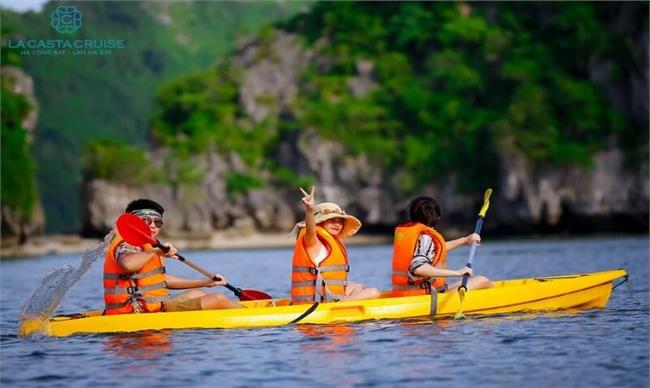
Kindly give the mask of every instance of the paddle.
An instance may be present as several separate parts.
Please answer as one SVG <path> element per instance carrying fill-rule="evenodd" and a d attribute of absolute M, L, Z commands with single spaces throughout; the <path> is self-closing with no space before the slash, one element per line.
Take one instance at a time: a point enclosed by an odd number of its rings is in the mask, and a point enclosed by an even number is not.
<path fill-rule="evenodd" d="M 485 192 L 484 197 L 484 202 L 477 219 L 475 225 L 474 233 L 480 234 L 484 218 L 489 206 L 489 198 L 492 192 L 492 188 L 488 188 Z M 466 274 L 463 277 L 461 285 L 458 290 L 459 295 L 460 299 L 459 309 L 454 319 L 464 318 L 464 313 L 463 315 L 462 310 L 465 294 L 467 290 L 467 282 L 470 275 Z M 470 249 L 469 258 L 466 267 L 471 268 L 476 251 L 477 247 L 477 243 L 473 241 Z"/>
<path fill-rule="evenodd" d="M 117 218 L 116 227 L 121 237 L 128 243 L 135 246 L 140 246 L 149 244 L 166 252 L 170 249 L 151 236 L 151 231 L 144 221 L 135 215 L 128 213 L 124 213 Z M 248 289 L 244 290 L 226 283 L 224 286 L 235 294 L 241 301 L 254 300 L 273 299 L 270 295 L 261 291 Z M 194 263 L 177 253 L 175 256 L 182 262 L 211 279 L 219 282 L 221 279 Z"/>

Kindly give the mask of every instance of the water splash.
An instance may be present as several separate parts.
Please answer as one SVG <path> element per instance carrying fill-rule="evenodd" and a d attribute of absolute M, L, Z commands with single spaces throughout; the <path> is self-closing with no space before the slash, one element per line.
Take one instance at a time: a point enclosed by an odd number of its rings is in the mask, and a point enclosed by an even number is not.
<path fill-rule="evenodd" d="M 102 242 L 93 247 L 86 249 L 81 256 L 82 259 L 79 268 L 75 269 L 72 265 L 66 265 L 58 268 L 49 273 L 42 281 L 40 285 L 33 293 L 27 301 L 21 311 L 20 320 L 18 327 L 18 336 L 25 336 L 37 332 L 44 331 L 46 321 L 59 305 L 62 299 L 70 288 L 82 277 L 99 257 L 103 257 L 106 253 L 107 248 L 116 233 L 113 231 L 107 234 Z"/>

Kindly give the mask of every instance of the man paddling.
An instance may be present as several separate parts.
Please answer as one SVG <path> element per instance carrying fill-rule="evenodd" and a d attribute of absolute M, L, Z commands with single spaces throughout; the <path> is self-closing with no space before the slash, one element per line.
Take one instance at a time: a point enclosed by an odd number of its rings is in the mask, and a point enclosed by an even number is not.
<path fill-rule="evenodd" d="M 220 274 L 215 274 L 219 281 L 208 279 L 187 279 L 165 274 L 164 257 L 176 258 L 177 249 L 168 243 L 162 244 L 170 249 L 166 252 L 148 245 L 138 247 L 127 244 L 118 234 L 110 244 L 105 257 L 103 282 L 104 286 L 105 314 L 119 314 L 153 312 L 166 312 L 217 309 L 242 308 L 243 306 L 218 293 L 206 293 L 198 288 L 211 287 L 227 284 L 227 279 Z M 138 199 L 128 204 L 126 211 L 139 217 L 148 225 L 154 238 L 160 231 L 164 224 L 163 219 L 164 208 L 158 203 L 149 199 Z M 172 298 L 169 289 L 188 289 L 190 290 Z"/>

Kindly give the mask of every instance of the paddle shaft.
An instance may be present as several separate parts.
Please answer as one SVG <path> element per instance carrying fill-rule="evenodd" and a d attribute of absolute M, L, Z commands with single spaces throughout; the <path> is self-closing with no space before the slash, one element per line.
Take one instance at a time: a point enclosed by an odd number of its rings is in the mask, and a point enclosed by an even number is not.
<path fill-rule="evenodd" d="M 179 254 L 177 252 L 175 256 L 179 259 L 178 260 L 192 268 L 201 273 L 210 279 L 216 281 L 221 281 L 221 278 L 209 272 L 205 269 L 193 262 L 187 259 Z M 238 298 L 241 294 L 242 290 L 227 283 L 223 286 L 232 291 Z M 155 247 L 159 248 L 166 252 L 170 249 L 163 245 L 157 240 L 156 241 Z"/>
<path fill-rule="evenodd" d="M 470 249 L 469 259 L 465 267 L 471 268 L 478 244 L 476 242 L 472 242 Z M 484 217 L 483 216 L 479 216 L 476 222 L 474 232 L 475 233 L 480 235 Z M 466 287 L 469 276 L 468 274 L 463 275 L 462 283 L 461 287 L 466 289 Z"/>
<path fill-rule="evenodd" d="M 470 253 L 467 265 L 470 269 L 473 262 L 474 257 L 478 244 L 475 242 L 473 242 L 470 249 Z M 479 216 L 476 222 L 474 232 L 475 233 L 480 235 L 481 230 L 484 218 L 483 216 Z"/>
<path fill-rule="evenodd" d="M 489 206 L 489 198 L 492 192 L 492 189 L 486 189 L 484 196 L 484 202 L 477 219 L 475 225 L 474 233 L 480 235 L 481 230 L 484 218 Z M 478 245 L 475 240 L 471 245 L 469 257 L 466 267 L 472 268 L 473 261 Z M 467 284 L 469 276 L 467 273 L 463 277 L 461 285 L 458 290 L 463 292 L 467 290 Z"/>

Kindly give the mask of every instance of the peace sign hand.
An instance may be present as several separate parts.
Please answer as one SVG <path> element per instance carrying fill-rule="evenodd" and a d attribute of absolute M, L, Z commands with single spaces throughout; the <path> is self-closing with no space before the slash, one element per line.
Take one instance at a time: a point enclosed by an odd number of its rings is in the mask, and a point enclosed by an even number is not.
<path fill-rule="evenodd" d="M 315 207 L 314 193 L 315 187 L 313 186 L 312 185 L 310 193 L 308 193 L 302 188 L 300 188 L 300 190 L 303 195 L 302 201 L 305 207 L 305 211 L 313 212 Z"/>

